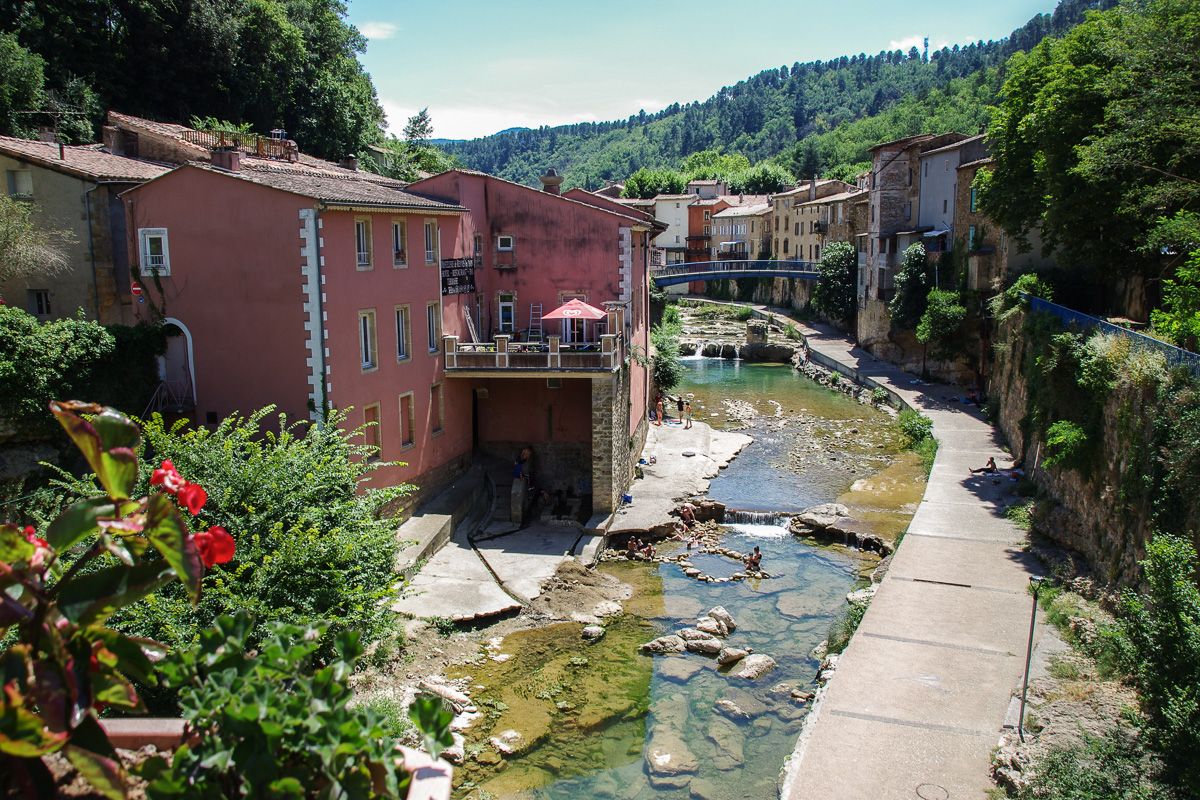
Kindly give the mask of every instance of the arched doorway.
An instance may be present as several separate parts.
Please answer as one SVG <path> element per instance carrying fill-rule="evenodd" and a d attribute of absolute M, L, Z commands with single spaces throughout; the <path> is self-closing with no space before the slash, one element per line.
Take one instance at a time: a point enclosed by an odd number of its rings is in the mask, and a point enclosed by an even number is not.
<path fill-rule="evenodd" d="M 165 405 L 178 410 L 195 407 L 196 391 L 192 336 L 187 326 L 175 318 L 165 318 L 163 326 L 166 342 L 165 354 L 158 358 L 159 377 L 163 385 L 159 393 L 164 395 Z"/>

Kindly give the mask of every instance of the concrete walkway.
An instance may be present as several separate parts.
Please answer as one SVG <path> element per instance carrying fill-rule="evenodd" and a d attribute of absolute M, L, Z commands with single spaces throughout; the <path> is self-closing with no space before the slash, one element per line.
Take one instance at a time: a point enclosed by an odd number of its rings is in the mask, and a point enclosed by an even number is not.
<path fill-rule="evenodd" d="M 932 419 L 939 449 L 925 495 L 885 577 L 792 758 L 781 794 L 787 800 L 877 800 L 925 798 L 983 800 L 988 789 L 990 756 L 999 739 L 1011 699 L 1022 678 L 1031 602 L 1026 590 L 1029 577 L 1038 572 L 1034 560 L 1023 552 L 1024 533 L 1002 515 L 1013 485 L 1007 478 L 970 475 L 992 455 L 1002 467 L 1010 463 L 999 436 L 976 409 L 948 399 L 962 390 L 920 383 L 915 377 L 869 355 L 833 329 L 801 324 L 811 350 L 889 389 Z"/>
<path fill-rule="evenodd" d="M 711 480 L 745 447 L 752 442 L 752 438 L 742 433 L 718 431 L 698 420 L 688 430 L 672 420 L 661 426 L 651 424 L 642 457 L 656 456 L 656 464 L 642 466 L 644 477 L 634 481 L 629 490 L 633 500 L 619 508 L 612 516 L 606 530 L 610 537 L 643 532 L 671 523 L 670 512 L 677 506 L 677 499 L 705 493 Z"/>

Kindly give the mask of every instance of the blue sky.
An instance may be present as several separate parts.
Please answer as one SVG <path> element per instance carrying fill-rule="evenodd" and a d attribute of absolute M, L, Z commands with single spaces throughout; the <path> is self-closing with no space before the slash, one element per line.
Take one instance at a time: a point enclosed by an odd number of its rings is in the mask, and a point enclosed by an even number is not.
<path fill-rule="evenodd" d="M 438 138 L 470 138 L 517 126 L 551 125 L 624 118 L 643 109 L 650 113 L 672 103 L 706 99 L 720 88 L 772 66 L 899 48 L 906 50 L 929 35 L 931 48 L 1004 36 L 1036 14 L 1053 10 L 1055 0 L 1003 0 L 987 3 L 942 0 L 789 2 L 777 0 L 611 0 L 585 3 L 565 0 L 349 0 L 349 18 L 370 40 L 363 62 L 373 79 L 393 132 L 399 133 L 407 117 L 428 105 Z"/>

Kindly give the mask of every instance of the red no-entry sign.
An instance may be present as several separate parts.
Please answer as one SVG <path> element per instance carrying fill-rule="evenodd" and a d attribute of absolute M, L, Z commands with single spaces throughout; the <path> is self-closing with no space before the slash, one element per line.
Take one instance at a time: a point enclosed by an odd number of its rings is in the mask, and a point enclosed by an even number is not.
<path fill-rule="evenodd" d="M 131 285 L 131 294 L 136 297 L 142 295 L 143 289 L 141 285 L 137 281 L 133 281 Z"/>

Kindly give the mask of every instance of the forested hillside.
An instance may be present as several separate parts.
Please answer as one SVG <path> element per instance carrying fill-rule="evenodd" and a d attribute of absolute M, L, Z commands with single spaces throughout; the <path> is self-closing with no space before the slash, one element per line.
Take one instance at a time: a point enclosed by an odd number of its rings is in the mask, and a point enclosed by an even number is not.
<path fill-rule="evenodd" d="M 1014 52 L 1030 49 L 1048 35 L 1061 35 L 1082 20 L 1086 10 L 1112 7 L 1114 0 L 1063 0 L 1052 14 L 1039 14 L 1006 38 L 934 51 L 925 59 L 917 49 L 850 56 L 823 62 L 798 63 L 766 70 L 703 101 L 673 105 L 655 114 L 640 114 L 623 121 L 579 124 L 502 133 L 471 141 L 445 144 L 445 148 L 471 167 L 530 184 L 548 167 L 556 167 L 572 185 L 598 186 L 605 179 L 622 179 L 642 167 L 675 166 L 688 154 L 714 147 L 746 155 L 752 162 L 774 157 L 800 177 L 817 167 L 825 172 L 850 172 L 849 166 L 866 158 L 865 147 L 880 141 L 937 128 L 977 133 L 985 122 L 984 105 L 993 102 L 1000 78 L 997 71 Z"/>
<path fill-rule="evenodd" d="M 346 5 L 339 0 L 143 0 L 133 3 L 116 0 L 18 0 L 0 3 L 0 134 L 28 136 L 56 121 L 66 142 L 92 142 L 107 108 L 159 120 L 187 123 L 191 117 L 212 118 L 247 124 L 256 132 L 285 128 L 306 152 L 335 159 L 355 152 L 382 138 L 383 113 L 371 81 L 358 59 L 367 42 L 345 19 Z"/>

